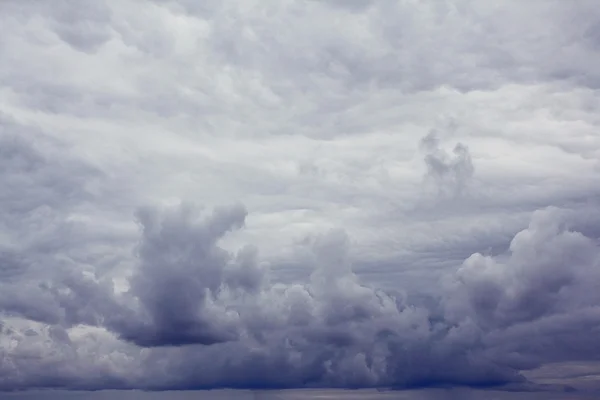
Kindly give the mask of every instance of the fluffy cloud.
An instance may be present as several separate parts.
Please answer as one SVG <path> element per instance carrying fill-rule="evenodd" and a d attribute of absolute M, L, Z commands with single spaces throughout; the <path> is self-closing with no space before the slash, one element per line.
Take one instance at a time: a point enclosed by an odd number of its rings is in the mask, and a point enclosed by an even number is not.
<path fill-rule="evenodd" d="M 598 350 L 592 332 L 600 326 L 599 299 L 593 288 L 598 278 L 600 251 L 595 241 L 578 232 L 567 229 L 557 208 L 536 212 L 529 227 L 515 235 L 507 253 L 494 256 L 472 255 L 450 276 L 440 299 L 432 299 L 429 305 L 412 303 L 400 294 L 394 294 L 364 285 L 350 269 L 348 254 L 350 243 L 344 231 L 334 231 L 315 237 L 309 245 L 314 270 L 306 284 L 285 284 L 270 282 L 268 271 L 258 265 L 256 251 L 245 247 L 233 254 L 218 246 L 225 232 L 242 226 L 247 212 L 239 206 L 216 209 L 199 220 L 189 205 L 162 212 L 146 209 L 139 212 L 142 229 L 138 264 L 130 280 L 130 287 L 120 294 L 110 293 L 98 283 L 66 282 L 55 290 L 45 291 L 45 307 L 71 315 L 62 321 L 51 321 L 15 307 L 6 310 L 12 315 L 40 321 L 41 325 L 6 326 L 5 387 L 64 386 L 73 388 L 136 387 L 156 389 L 230 387 L 290 387 L 313 386 L 340 387 L 405 387 L 449 384 L 498 385 L 525 381 L 518 372 L 550 362 L 596 359 Z M 23 308 L 43 311 L 40 305 L 23 304 Z M 38 372 L 56 363 L 49 374 Z M 60 289 L 67 289 L 72 296 L 65 296 Z M 13 303 L 23 302 L 23 298 L 12 298 Z"/>
<path fill-rule="evenodd" d="M 318 1 L 197 2 L 181 0 L 148 2 L 142 8 L 134 1 L 41 2 L 8 0 L 0 3 L 0 277 L 0 388 L 5 389 L 44 387 L 82 388 L 343 387 L 524 384 L 524 372 L 552 363 L 591 362 L 599 356 L 593 335 L 600 322 L 598 228 L 599 180 L 597 10 L 590 2 L 540 4 L 508 1 L 498 5 L 462 0 L 430 2 Z"/>

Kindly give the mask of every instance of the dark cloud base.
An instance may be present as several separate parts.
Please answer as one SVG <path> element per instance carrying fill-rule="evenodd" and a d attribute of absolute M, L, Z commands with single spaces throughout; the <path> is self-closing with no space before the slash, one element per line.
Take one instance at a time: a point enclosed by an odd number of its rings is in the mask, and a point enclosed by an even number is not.
<path fill-rule="evenodd" d="M 92 360 L 86 365 L 88 376 L 78 376 L 78 370 L 43 370 L 43 364 L 4 354 L 2 390 L 42 387 L 83 389 L 134 388 L 153 390 L 230 388 L 241 389 L 277 389 L 307 387 L 365 388 L 369 387 L 408 388 L 450 386 L 492 387 L 527 383 L 519 371 L 534 368 L 546 362 L 599 359 L 600 352 L 595 333 L 600 327 L 599 293 L 593 289 L 600 276 L 597 240 L 567 228 L 569 214 L 553 207 L 535 213 L 528 228 L 515 235 L 506 254 L 493 257 L 475 253 L 441 283 L 441 296 L 427 301 L 428 306 L 411 304 L 404 295 L 385 292 L 362 284 L 349 264 L 350 243 L 344 231 L 332 231 L 310 239 L 308 263 L 313 269 L 309 283 L 285 285 L 271 281 L 268 268 L 260 264 L 256 248 L 244 247 L 233 253 L 218 245 L 225 234 L 243 227 L 247 211 L 239 205 L 202 212 L 189 204 L 169 209 L 142 208 L 137 215 L 142 234 L 137 251 L 139 261 L 125 293 L 116 292 L 110 283 L 95 280 L 73 270 L 54 276 L 50 284 L 30 286 L 28 296 L 8 298 L 5 294 L 0 305 L 5 315 L 18 316 L 49 325 L 49 340 L 78 363 L 77 347 L 65 329 L 82 325 L 101 327 L 115 334 L 131 359 L 124 364 L 132 370 L 118 372 Z"/>

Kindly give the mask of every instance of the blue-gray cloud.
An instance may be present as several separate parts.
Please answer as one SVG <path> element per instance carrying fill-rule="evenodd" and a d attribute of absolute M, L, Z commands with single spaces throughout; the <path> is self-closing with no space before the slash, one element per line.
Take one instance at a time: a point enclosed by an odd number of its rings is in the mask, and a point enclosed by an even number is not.
<path fill-rule="evenodd" d="M 502 385 L 525 388 L 538 367 L 594 362 L 600 354 L 593 334 L 599 326 L 598 267 L 600 160 L 597 34 L 598 10 L 589 2 L 540 4 L 509 1 L 496 5 L 468 0 L 428 2 L 320 1 L 152 1 L 143 5 L 127 0 L 45 2 L 8 0 L 0 2 L 0 355 L 0 389 L 52 387 L 75 389 L 127 388 L 300 387 L 404 387 L 442 385 Z"/>
<path fill-rule="evenodd" d="M 122 340 L 150 350 L 134 350 L 137 358 L 128 362 L 140 369 L 112 382 L 89 378 L 81 383 L 72 376 L 61 376 L 65 387 L 137 387 L 153 389 L 235 387 L 405 387 L 443 385 L 500 385 L 525 381 L 519 372 L 548 362 L 596 359 L 599 354 L 593 333 L 600 323 L 594 284 L 598 279 L 599 251 L 595 240 L 566 227 L 563 213 L 555 208 L 536 212 L 529 227 L 515 236 L 507 253 L 495 256 L 471 255 L 448 280 L 437 299 L 414 303 L 400 295 L 375 289 L 360 282 L 349 266 L 350 243 L 344 231 L 333 231 L 315 238 L 310 245 L 314 269 L 308 284 L 270 284 L 266 271 L 258 266 L 255 251 L 243 248 L 235 255 L 219 247 L 219 241 L 230 229 L 242 227 L 247 212 L 239 206 L 219 208 L 199 219 L 189 205 L 162 212 L 146 209 L 138 213 L 142 227 L 138 264 L 127 291 L 119 295 L 80 277 L 60 282 L 44 291 L 49 300 L 36 304 L 29 301 L 35 293 L 12 297 L 12 306 L 3 301 L 5 312 L 56 326 L 57 332 L 81 324 L 106 328 Z M 16 375 L 34 378 L 30 362 L 18 361 L 17 355 L 7 355 L 15 367 L 7 369 L 5 385 Z M 46 315 L 63 315 L 63 319 L 49 320 Z M 68 347 L 76 346 L 62 333 Z M 29 385 L 48 385 L 34 380 Z M 54 347 L 57 339 L 49 336 Z"/>

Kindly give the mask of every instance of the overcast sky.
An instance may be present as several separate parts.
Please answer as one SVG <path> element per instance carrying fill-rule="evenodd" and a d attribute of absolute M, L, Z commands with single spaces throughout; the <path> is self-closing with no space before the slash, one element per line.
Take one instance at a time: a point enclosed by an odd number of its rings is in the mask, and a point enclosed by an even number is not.
<path fill-rule="evenodd" d="M 134 389 L 422 387 L 448 385 L 531 387 L 600 373 L 600 247 L 600 10 L 596 0 L 249 0 L 245 1 L 147 0 L 0 0 L 0 388 Z M 589 378 L 582 388 L 595 386 Z"/>

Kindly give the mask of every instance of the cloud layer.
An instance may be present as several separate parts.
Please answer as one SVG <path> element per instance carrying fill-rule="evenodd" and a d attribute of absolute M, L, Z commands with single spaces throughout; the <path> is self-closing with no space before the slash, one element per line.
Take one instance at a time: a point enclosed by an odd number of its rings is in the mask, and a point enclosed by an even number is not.
<path fill-rule="evenodd" d="M 598 12 L 591 2 L 538 4 L 507 1 L 499 5 L 463 0 L 422 2 L 320 1 L 200 2 L 180 0 L 139 3 L 128 1 L 66 1 L 51 7 L 41 1 L 0 2 L 0 309 L 0 390 L 54 387 L 74 389 L 131 388 L 152 389 L 322 387 L 415 387 L 439 385 L 529 385 L 523 372 L 558 363 L 599 361 L 600 351 L 596 338 L 600 323 L 599 175 Z"/>
<path fill-rule="evenodd" d="M 256 250 L 247 246 L 232 254 L 219 246 L 219 241 L 228 231 L 242 227 L 247 213 L 242 206 L 223 207 L 201 216 L 189 204 L 167 210 L 142 209 L 138 215 L 142 230 L 138 251 L 139 257 L 128 288 L 118 293 L 113 288 L 70 270 L 70 275 L 56 276 L 52 286 L 41 284 L 19 297 L 3 295 L 2 307 L 11 317 L 3 330 L 9 354 L 5 357 L 5 388 L 55 385 L 79 388 L 135 387 L 159 389 L 229 387 L 407 387 L 449 384 L 498 385 L 524 381 L 518 371 L 557 361 L 594 360 L 600 355 L 593 332 L 600 326 L 599 297 L 593 289 L 599 278 L 600 256 L 597 241 L 566 227 L 565 213 L 553 208 L 534 213 L 530 225 L 511 240 L 508 252 L 492 256 L 473 254 L 450 276 L 429 305 L 412 303 L 402 296 L 364 286 L 349 267 L 349 237 L 339 229 L 315 237 L 309 245 L 312 272 L 306 284 L 272 283 L 269 270 L 258 264 Z M 38 322 L 24 330 L 15 316 Z M 41 299 L 39 305 L 24 299 Z M 4 283 L 6 289 L 17 285 Z"/>

